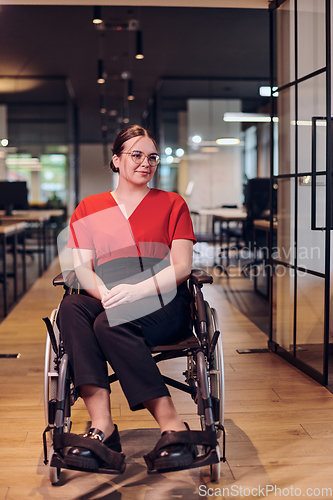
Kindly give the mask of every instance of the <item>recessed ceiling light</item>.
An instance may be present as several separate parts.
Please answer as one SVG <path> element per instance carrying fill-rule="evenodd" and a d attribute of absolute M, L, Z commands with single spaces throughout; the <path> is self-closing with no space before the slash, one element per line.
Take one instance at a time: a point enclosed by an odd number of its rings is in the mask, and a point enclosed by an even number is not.
<path fill-rule="evenodd" d="M 240 142 L 241 141 L 237 138 L 220 138 L 216 140 L 216 143 L 219 145 L 238 145 Z"/>
<path fill-rule="evenodd" d="M 226 122 L 239 122 L 237 123 L 245 122 L 254 123 L 265 122 L 270 122 L 271 118 L 269 114 L 250 113 L 234 112 L 236 113 L 230 112 L 225 112 L 223 120 Z M 273 122 L 274 122 L 278 121 L 278 117 L 273 117 Z"/>
<path fill-rule="evenodd" d="M 185 154 L 185 152 L 183 148 L 178 148 L 176 151 L 176 156 L 180 158 L 181 157 Z"/>
<path fill-rule="evenodd" d="M 202 137 L 198 135 L 194 135 L 191 140 L 196 144 L 197 144 L 201 143 L 202 139 Z"/>

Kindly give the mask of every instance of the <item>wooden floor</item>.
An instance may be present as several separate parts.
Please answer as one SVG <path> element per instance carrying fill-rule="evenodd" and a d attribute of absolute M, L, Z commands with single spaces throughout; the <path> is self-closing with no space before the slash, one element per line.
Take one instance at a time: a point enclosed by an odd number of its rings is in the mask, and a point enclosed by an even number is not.
<path fill-rule="evenodd" d="M 20 353 L 19 359 L 0 359 L 0 500 L 53 499 L 168 500 L 174 498 L 189 500 L 202 497 L 235 498 L 248 497 L 293 498 L 298 495 L 307 498 L 333 498 L 332 490 L 322 492 L 322 488 L 333 488 L 333 395 L 324 388 L 272 353 L 238 354 L 236 348 L 267 348 L 267 338 L 254 320 L 247 317 L 246 310 L 250 313 L 251 292 L 249 281 L 243 278 L 233 280 L 221 279 L 211 286 L 205 286 L 205 296 L 218 312 L 222 328 L 225 360 L 226 402 L 227 462 L 222 465 L 220 484 L 210 484 L 209 467 L 165 474 L 147 475 L 142 455 L 153 447 L 159 436 L 156 424 L 146 411 L 131 412 L 117 385 L 112 391 L 112 405 L 114 418 L 120 429 L 127 466 L 125 473 L 119 476 L 102 475 L 62 470 L 59 486 L 51 486 L 48 477 L 48 467 L 43 465 L 42 434 L 44 427 L 43 398 L 43 369 L 46 332 L 41 317 L 49 314 L 61 298 L 62 291 L 51 286 L 51 279 L 58 271 L 56 261 L 0 325 L 0 353 Z M 175 402 L 179 411 L 193 429 L 199 428 L 194 404 L 190 398 L 173 390 Z M 86 411 L 79 400 L 73 410 L 73 432 L 82 432 L 89 425 Z M 183 360 L 166 363 L 164 373 L 171 375 L 178 374 L 182 380 Z"/>

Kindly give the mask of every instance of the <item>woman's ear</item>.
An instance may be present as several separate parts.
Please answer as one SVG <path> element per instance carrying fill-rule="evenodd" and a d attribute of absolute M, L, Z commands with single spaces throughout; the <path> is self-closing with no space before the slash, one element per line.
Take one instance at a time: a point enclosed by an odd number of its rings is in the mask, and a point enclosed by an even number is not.
<path fill-rule="evenodd" d="M 119 168 L 119 158 L 118 156 L 114 154 L 112 157 L 112 161 L 113 165 L 117 168 Z"/>

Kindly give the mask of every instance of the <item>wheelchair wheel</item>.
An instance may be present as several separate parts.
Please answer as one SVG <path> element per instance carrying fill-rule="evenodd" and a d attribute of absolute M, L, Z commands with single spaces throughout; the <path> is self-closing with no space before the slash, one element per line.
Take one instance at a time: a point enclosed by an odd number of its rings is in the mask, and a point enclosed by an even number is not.
<path fill-rule="evenodd" d="M 57 396 L 58 376 L 55 360 L 56 360 L 56 355 L 53 351 L 49 335 L 47 332 L 45 352 L 44 369 L 44 408 L 45 422 L 46 426 L 49 424 L 53 425 L 53 422 L 50 422 L 49 407 L 49 400 L 55 400 Z M 57 341 L 59 340 L 59 333 L 56 327 L 55 321 L 57 313 L 57 309 L 54 309 L 50 316 L 50 321 L 55 333 Z"/>
<path fill-rule="evenodd" d="M 221 431 L 220 426 L 224 426 L 224 412 L 225 400 L 224 377 L 224 368 L 222 344 L 221 334 L 220 333 L 217 343 L 213 352 L 213 359 L 209 366 L 209 370 L 208 374 L 209 378 L 211 395 L 218 403 L 218 410 L 215 415 L 215 423 L 217 427 L 217 438 L 221 437 Z M 220 331 L 217 313 L 214 308 L 210 308 L 209 304 L 205 300 L 207 320 L 208 344 L 210 345 L 215 331 Z"/>
<path fill-rule="evenodd" d="M 49 479 L 52 485 L 55 485 L 59 482 L 61 470 L 60 468 L 49 465 Z M 51 464 L 52 457 L 54 452 L 53 445 L 50 448 L 48 460 L 49 460 L 49 464 Z"/>
<path fill-rule="evenodd" d="M 209 365 L 208 375 L 210 387 L 210 392 L 211 396 L 217 405 L 217 409 L 214 413 L 217 438 L 220 438 L 222 433 L 221 428 L 224 423 L 224 369 L 222 345 L 221 335 L 220 333 L 217 343 L 213 352 L 213 358 Z M 207 320 L 208 345 L 210 346 L 215 331 L 220 331 L 217 314 L 215 308 L 210 308 L 209 304 L 205 301 Z M 218 482 L 220 478 L 220 471 L 221 467 L 220 462 L 211 465 L 210 468 L 212 482 Z M 219 448 L 218 451 L 220 453 Z"/>

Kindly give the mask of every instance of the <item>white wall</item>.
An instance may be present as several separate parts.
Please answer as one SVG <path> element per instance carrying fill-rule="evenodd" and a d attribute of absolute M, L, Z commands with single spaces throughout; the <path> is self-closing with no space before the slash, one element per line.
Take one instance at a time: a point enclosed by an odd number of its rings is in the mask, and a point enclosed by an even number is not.
<path fill-rule="evenodd" d="M 202 143 L 196 148 L 187 145 L 188 181 L 194 181 L 193 191 L 187 201 L 191 209 L 196 209 L 202 207 L 209 207 L 220 206 L 224 204 L 233 204 L 242 205 L 242 169 L 241 146 L 218 146 L 215 142 L 217 138 L 226 137 L 240 138 L 240 124 L 223 122 L 224 112 L 236 112 L 241 111 L 241 102 L 237 100 L 204 100 L 196 99 L 188 101 L 187 129 L 188 137 L 199 134 L 202 138 Z M 203 148 L 214 147 L 219 152 L 203 152 Z"/>

